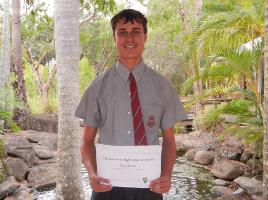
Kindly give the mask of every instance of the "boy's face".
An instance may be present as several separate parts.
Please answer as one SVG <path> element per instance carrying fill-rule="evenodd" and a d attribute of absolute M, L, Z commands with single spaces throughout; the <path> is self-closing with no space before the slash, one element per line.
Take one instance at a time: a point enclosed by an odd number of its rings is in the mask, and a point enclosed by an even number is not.
<path fill-rule="evenodd" d="M 119 57 L 120 61 L 123 62 L 129 60 L 140 62 L 144 48 L 144 44 L 145 44 L 147 38 L 147 34 L 145 34 L 143 28 L 142 24 L 137 22 L 138 21 L 134 21 L 134 23 L 131 23 L 131 21 L 124 23 L 124 20 L 120 20 L 116 25 L 116 27 L 114 33 L 114 37 L 116 45 L 117 51 L 118 49 Z"/>

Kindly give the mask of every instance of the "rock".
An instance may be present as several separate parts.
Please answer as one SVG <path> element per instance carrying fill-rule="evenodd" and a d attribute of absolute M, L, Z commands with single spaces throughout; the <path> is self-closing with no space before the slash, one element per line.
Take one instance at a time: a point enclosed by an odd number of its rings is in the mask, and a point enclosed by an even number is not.
<path fill-rule="evenodd" d="M 248 149 L 245 149 L 242 154 L 240 160 L 241 161 L 245 163 L 250 160 L 253 156 L 254 155 L 252 151 Z"/>
<path fill-rule="evenodd" d="M 214 158 L 214 154 L 213 152 L 205 151 L 198 151 L 195 156 L 194 161 L 196 163 L 204 165 L 208 165 L 211 164 Z"/>
<path fill-rule="evenodd" d="M 57 115 L 51 114 L 41 114 L 37 115 L 30 115 L 25 117 L 19 121 L 19 126 L 20 126 L 22 130 L 34 130 L 42 132 L 42 131 L 54 133 L 57 133 L 58 123 L 58 119 Z"/>
<path fill-rule="evenodd" d="M 184 155 L 187 160 L 194 161 L 194 159 L 196 154 L 196 150 L 195 149 L 191 149 L 189 150 L 184 154 L 186 155 Z"/>
<path fill-rule="evenodd" d="M 191 134 L 179 134 L 175 136 L 177 146 L 180 145 L 184 150 L 186 152 L 191 149 L 202 150 L 213 150 L 219 145 L 219 141 L 214 138 L 210 137 L 209 134 L 206 134 L 194 135 L 194 133 L 189 133 Z"/>
<path fill-rule="evenodd" d="M 22 159 L 18 158 L 11 158 L 6 161 L 6 164 L 8 168 L 9 173 L 14 176 L 15 176 L 15 178 L 19 181 L 23 180 L 24 179 L 26 175 L 29 170 L 29 168 L 28 166 Z"/>
<path fill-rule="evenodd" d="M 43 132 L 39 132 L 31 130 L 30 132 L 29 130 L 24 132 L 29 135 L 26 136 L 29 141 L 33 143 L 36 143 L 42 146 L 46 147 L 52 151 L 56 151 L 57 149 L 57 135 L 52 133 Z"/>
<path fill-rule="evenodd" d="M 220 186 L 229 186 L 231 183 L 232 182 L 220 179 L 216 179 L 212 181 L 215 185 Z"/>
<path fill-rule="evenodd" d="M 239 194 L 233 194 L 229 195 L 216 198 L 215 200 L 252 200 L 252 199 L 249 195 L 244 192 L 245 193 Z"/>
<path fill-rule="evenodd" d="M 4 199 L 3 198 L 8 196 L 14 192 L 19 186 L 19 184 L 16 180 L 14 176 L 11 176 L 7 178 L 4 182 L 0 184 L 0 199 Z"/>
<path fill-rule="evenodd" d="M 177 155 L 181 156 L 185 154 L 186 150 L 183 146 L 182 144 L 176 144 L 176 149 Z"/>
<path fill-rule="evenodd" d="M 40 165 L 51 163 L 56 163 L 57 162 L 57 158 L 55 155 L 55 157 L 48 159 L 42 160 L 40 159 L 38 163 Z"/>
<path fill-rule="evenodd" d="M 231 195 L 233 191 L 230 189 L 224 186 L 215 186 L 210 189 L 210 190 L 212 194 L 216 197 L 223 196 Z"/>
<path fill-rule="evenodd" d="M 35 154 L 33 150 L 33 147 L 29 141 L 25 139 L 21 138 L 14 138 L 12 141 L 11 139 L 9 143 L 5 145 L 5 150 L 7 155 L 20 158 L 27 163 L 29 167 L 30 167 L 37 163 L 38 161 L 37 156 L 36 158 Z"/>
<path fill-rule="evenodd" d="M 54 155 L 53 150 L 52 152 L 49 148 L 39 145 L 33 145 L 34 151 L 37 157 L 39 157 L 41 159 L 49 159 L 54 157 Z"/>
<path fill-rule="evenodd" d="M 242 150 L 239 148 L 234 147 L 230 147 L 224 146 L 225 147 L 221 147 L 218 151 L 217 153 L 219 157 L 224 158 L 231 160 L 240 160 L 241 154 L 242 154 Z"/>
<path fill-rule="evenodd" d="M 220 114 L 219 118 L 223 120 L 227 123 L 236 123 L 237 119 L 237 115 L 225 114 Z"/>
<path fill-rule="evenodd" d="M 232 180 L 242 175 L 243 174 L 243 170 L 240 168 L 242 168 L 242 164 L 236 161 L 226 160 L 225 159 L 218 161 L 214 162 L 213 168 L 211 172 L 212 172 L 212 174 L 218 178 L 226 180 Z"/>
<path fill-rule="evenodd" d="M 36 200 L 36 197 L 34 197 L 34 194 L 38 192 L 36 190 L 32 188 L 27 188 L 26 186 L 22 186 L 20 187 L 16 190 L 12 196 L 17 200 Z"/>
<path fill-rule="evenodd" d="M 28 177 L 28 181 L 29 185 L 37 189 L 44 189 L 51 186 L 55 186 L 56 184 L 57 169 L 57 165 L 56 163 L 52 163 L 50 164 L 46 164 L 38 166 L 33 166 L 29 173 Z"/>
<path fill-rule="evenodd" d="M 260 195 L 262 195 L 263 189 L 262 182 L 257 180 L 253 178 L 243 177 L 239 177 L 235 179 L 234 182 L 238 184 L 240 187 L 244 189 L 251 194 Z"/>

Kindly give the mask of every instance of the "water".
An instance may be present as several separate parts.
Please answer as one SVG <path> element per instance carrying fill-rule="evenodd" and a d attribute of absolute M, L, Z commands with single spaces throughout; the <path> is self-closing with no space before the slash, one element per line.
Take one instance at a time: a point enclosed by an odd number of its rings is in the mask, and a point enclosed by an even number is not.
<path fill-rule="evenodd" d="M 199 166 L 188 161 L 182 157 L 178 157 L 175 164 L 172 176 L 172 187 L 168 194 L 164 194 L 164 200 L 210 200 L 214 199 L 209 189 L 213 187 L 212 182 L 213 178 L 211 174 L 206 170 Z M 91 189 L 88 183 L 88 177 L 85 169 L 82 169 L 82 173 L 85 198 L 86 200 L 90 200 L 91 193 Z M 37 195 L 37 200 L 55 200 L 55 189 L 50 189 L 52 190 L 39 192 Z"/>

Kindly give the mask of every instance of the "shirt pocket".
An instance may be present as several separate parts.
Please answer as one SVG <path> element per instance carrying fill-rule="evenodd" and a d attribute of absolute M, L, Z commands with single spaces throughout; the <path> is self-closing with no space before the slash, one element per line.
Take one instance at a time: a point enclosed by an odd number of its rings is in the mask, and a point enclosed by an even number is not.
<path fill-rule="evenodd" d="M 143 117 L 144 123 L 146 130 L 147 133 L 152 134 L 159 134 L 160 124 L 161 116 L 162 114 L 161 107 L 154 105 L 145 105 L 142 112 L 143 112 Z"/>

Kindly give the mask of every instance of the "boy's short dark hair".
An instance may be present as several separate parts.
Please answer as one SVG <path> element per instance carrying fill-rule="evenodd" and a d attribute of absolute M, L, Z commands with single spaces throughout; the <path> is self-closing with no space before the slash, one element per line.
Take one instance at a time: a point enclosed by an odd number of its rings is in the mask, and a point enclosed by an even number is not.
<path fill-rule="evenodd" d="M 114 34 L 116 27 L 117 23 L 121 20 L 124 20 L 124 23 L 128 23 L 130 21 L 132 24 L 135 21 L 142 24 L 144 31 L 145 35 L 147 32 L 147 20 L 145 16 L 140 12 L 136 10 L 132 9 L 124 9 L 112 17 L 111 22 L 111 24 L 113 32 Z"/>

